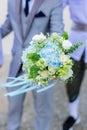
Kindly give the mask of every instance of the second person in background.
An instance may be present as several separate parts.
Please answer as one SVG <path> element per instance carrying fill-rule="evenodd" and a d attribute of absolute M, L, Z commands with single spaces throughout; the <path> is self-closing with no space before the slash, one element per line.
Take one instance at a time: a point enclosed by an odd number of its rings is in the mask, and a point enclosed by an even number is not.
<path fill-rule="evenodd" d="M 67 94 L 69 101 L 69 115 L 63 124 L 63 130 L 72 130 L 73 126 L 78 123 L 80 122 L 79 115 L 79 111 L 78 111 L 80 95 L 80 89 L 82 81 L 84 76 L 85 68 L 85 63 L 87 63 L 87 16 L 87 0 L 63 0 L 63 7 L 69 6 L 69 9 L 72 22 L 72 26 L 71 30 L 69 34 L 69 40 L 74 44 L 78 42 L 84 42 L 84 44 L 77 49 L 72 55 L 71 53 L 71 58 L 73 59 L 74 63 L 73 69 L 74 73 L 74 77 L 72 81 L 68 82 L 66 85 Z"/>

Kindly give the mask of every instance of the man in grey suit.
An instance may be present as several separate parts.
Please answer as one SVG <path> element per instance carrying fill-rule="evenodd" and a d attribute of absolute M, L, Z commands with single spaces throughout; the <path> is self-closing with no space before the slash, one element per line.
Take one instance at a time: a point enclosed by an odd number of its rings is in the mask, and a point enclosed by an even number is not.
<path fill-rule="evenodd" d="M 63 32 L 62 13 L 62 1 L 60 0 L 31 0 L 28 4 L 27 2 L 29 1 L 21 0 L 8 0 L 8 14 L 7 18 L 5 22 L 1 27 L 1 31 L 2 37 L 6 36 L 8 34 L 13 30 L 14 32 L 14 41 L 12 51 L 12 60 L 10 65 L 9 76 L 11 77 L 15 77 L 19 75 L 22 71 L 21 66 L 22 66 L 21 59 L 22 52 L 28 45 L 29 47 L 29 43 L 34 35 L 39 33 L 42 32 L 45 34 L 48 32 L 50 33 L 55 32 L 57 32 L 61 34 Z M 48 89 L 50 90 L 37 94 L 36 90 L 32 91 L 32 92 L 34 100 L 35 114 L 35 124 L 34 126 L 35 130 L 49 130 L 50 126 L 51 115 L 52 95 L 52 89 Z M 20 95 L 12 97 L 8 97 L 9 105 L 8 119 L 7 126 L 7 130 L 20 130 L 20 126 L 23 108 L 24 98 L 25 100 L 25 94 L 20 94 Z M 10 92 L 12 89 L 12 88 L 7 90 Z"/>

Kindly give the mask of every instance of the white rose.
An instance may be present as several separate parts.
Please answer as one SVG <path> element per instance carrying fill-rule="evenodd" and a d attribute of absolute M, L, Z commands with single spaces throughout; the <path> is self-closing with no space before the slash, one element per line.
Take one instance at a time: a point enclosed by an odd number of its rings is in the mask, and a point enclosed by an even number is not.
<path fill-rule="evenodd" d="M 62 62 L 67 62 L 69 60 L 70 56 L 66 55 L 61 55 L 60 59 L 61 59 Z"/>
<path fill-rule="evenodd" d="M 73 72 L 72 69 L 69 69 L 67 75 L 65 76 L 65 80 L 66 80 L 73 76 Z"/>
<path fill-rule="evenodd" d="M 40 75 L 43 79 L 48 78 L 48 72 L 45 70 L 39 72 Z"/>
<path fill-rule="evenodd" d="M 63 48 L 68 50 L 69 49 L 72 47 L 72 43 L 68 40 L 64 40 L 62 44 Z"/>
<path fill-rule="evenodd" d="M 47 38 L 42 34 L 39 35 L 38 33 L 37 35 L 33 36 L 32 40 L 34 41 L 41 40 L 45 40 Z"/>
<path fill-rule="evenodd" d="M 63 76 L 60 78 L 64 80 L 64 81 L 68 79 L 73 76 L 73 72 L 71 68 L 70 67 L 66 75 L 67 76 Z"/>
<path fill-rule="evenodd" d="M 48 69 L 50 72 L 54 74 L 55 73 L 55 69 L 51 66 L 49 66 Z"/>

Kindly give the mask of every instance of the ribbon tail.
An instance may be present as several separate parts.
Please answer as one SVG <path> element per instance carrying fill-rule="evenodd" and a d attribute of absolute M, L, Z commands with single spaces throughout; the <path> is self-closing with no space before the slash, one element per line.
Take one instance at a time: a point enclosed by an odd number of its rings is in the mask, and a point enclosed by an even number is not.
<path fill-rule="evenodd" d="M 15 92 L 10 92 L 4 95 L 7 96 L 13 96 L 25 93 L 25 92 L 33 90 L 37 88 L 37 85 L 32 87 L 29 87 L 28 83 L 26 86 L 22 86 L 24 87 L 17 90 L 13 91 Z"/>
<path fill-rule="evenodd" d="M 6 83 L 2 83 L 0 84 L 0 88 L 7 87 L 13 87 L 21 85 L 23 85 L 30 82 L 32 80 L 28 81 L 30 80 L 25 80 L 25 76 L 26 76 L 28 75 L 24 75 L 20 76 L 15 78 L 16 77 L 9 77 L 7 78 L 13 81 L 9 81 Z"/>

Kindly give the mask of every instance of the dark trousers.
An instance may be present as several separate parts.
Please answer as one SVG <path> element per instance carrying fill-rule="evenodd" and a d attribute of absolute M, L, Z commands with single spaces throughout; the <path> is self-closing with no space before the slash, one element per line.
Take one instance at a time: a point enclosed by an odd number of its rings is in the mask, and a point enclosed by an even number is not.
<path fill-rule="evenodd" d="M 80 91 L 81 84 L 84 76 L 85 68 L 84 57 L 83 55 L 80 61 L 77 61 L 73 60 L 74 63 L 73 67 L 73 71 L 74 75 L 73 73 L 73 78 L 70 82 L 69 80 L 67 84 L 66 82 L 66 89 L 69 101 L 69 102 L 73 102 L 78 96 Z"/>

